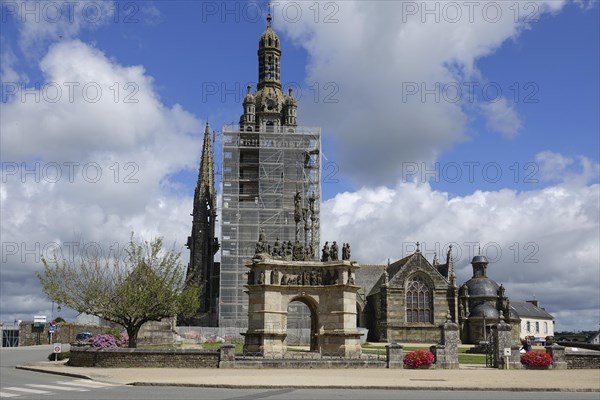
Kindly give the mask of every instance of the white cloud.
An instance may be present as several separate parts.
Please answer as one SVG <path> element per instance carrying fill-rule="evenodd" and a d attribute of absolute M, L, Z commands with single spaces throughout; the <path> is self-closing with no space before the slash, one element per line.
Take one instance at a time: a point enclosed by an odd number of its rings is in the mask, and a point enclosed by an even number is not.
<path fill-rule="evenodd" d="M 191 228 L 192 192 L 182 194 L 172 192 L 171 176 L 183 170 L 197 171 L 201 151 L 202 123 L 178 105 L 169 108 L 162 103 L 154 88 L 154 82 L 141 66 L 122 66 L 95 48 L 76 39 L 53 44 L 39 64 L 46 83 L 62 86 L 63 94 L 54 101 L 55 92 L 31 89 L 25 98 L 18 93 L 3 105 L 3 117 L 0 123 L 3 167 L 1 192 L 2 235 L 2 264 L 0 284 L 2 295 L 1 320 L 24 319 L 40 313 L 48 313 L 49 302 L 41 291 L 34 272 L 41 270 L 40 253 L 48 258 L 58 246 L 66 256 L 76 248 L 69 242 L 80 242 L 93 249 L 100 244 L 106 253 L 125 246 L 132 231 L 144 238 L 163 236 L 167 245 L 176 242 L 177 248 L 182 249 Z M 85 99 L 81 89 L 87 84 L 100 89 L 103 94 L 94 102 Z M 131 93 L 126 84 L 134 84 L 137 92 L 130 98 L 136 102 L 124 102 L 125 96 Z M 73 99 L 69 98 L 67 82 L 76 83 Z M 120 91 L 115 102 L 116 84 Z M 183 259 L 187 260 L 187 252 L 183 252 Z"/>
<path fill-rule="evenodd" d="M 516 136 L 519 132 L 522 126 L 521 120 L 514 107 L 513 107 L 507 102 L 505 98 L 501 98 L 494 102 L 483 103 L 481 106 L 487 121 L 488 128 L 503 135 L 508 138 Z"/>
<path fill-rule="evenodd" d="M 540 171 L 540 177 L 545 181 L 557 181 L 569 186 L 573 186 L 584 185 L 590 182 L 597 182 L 600 177 L 600 164 L 582 156 L 574 157 L 567 157 L 555 152 L 549 151 L 544 151 L 537 154 L 535 158 Z"/>
<path fill-rule="evenodd" d="M 518 192 L 506 189 L 487 192 L 477 191 L 467 196 L 450 198 L 447 193 L 434 190 L 426 183 L 400 183 L 393 187 L 363 188 L 353 193 L 342 193 L 322 204 L 322 241 L 350 242 L 352 246 L 352 258 L 363 264 L 384 264 L 389 257 L 394 261 L 413 252 L 417 241 L 421 242 L 421 249 L 431 261 L 434 251 L 443 260 L 449 244 L 454 244 L 455 256 L 458 260 L 458 276 L 461 283 L 470 278 L 472 273 L 469 263 L 479 242 L 492 262 L 488 271 L 491 278 L 506 286 L 508 295 L 513 299 L 530 299 L 535 295 L 550 312 L 560 316 L 557 326 L 580 329 L 597 327 L 600 302 L 600 257 L 598 245 L 600 241 L 600 216 L 598 212 L 600 189 L 599 184 L 585 185 L 580 182 L 577 186 L 560 184 L 536 191 Z"/>
<path fill-rule="evenodd" d="M 377 185 L 396 180 L 401 173 L 401 162 L 433 162 L 439 154 L 453 145 L 467 139 L 466 130 L 470 109 L 487 95 L 482 90 L 488 82 L 476 68 L 477 59 L 493 53 L 506 41 L 518 37 L 521 31 L 531 26 L 522 18 L 531 7 L 517 16 L 513 2 L 470 3 L 472 7 L 459 2 L 345 1 L 321 8 L 318 16 L 312 3 L 283 2 L 275 12 L 274 22 L 277 30 L 281 30 L 309 53 L 306 84 L 311 90 L 306 89 L 301 101 L 299 121 L 303 124 L 322 126 L 327 134 L 335 138 L 335 145 L 341 148 L 340 171 L 361 184 Z M 490 129 L 509 137 L 515 135 L 522 124 L 514 108 L 502 97 L 501 101 L 482 107 Z M 566 2 L 561 1 L 535 2 L 537 18 L 548 12 L 558 12 Z M 296 22 L 291 11 L 299 4 L 303 6 L 301 18 Z M 502 93 L 510 93 L 510 88 L 502 88 Z M 315 94 L 315 87 L 319 87 L 319 94 Z"/>

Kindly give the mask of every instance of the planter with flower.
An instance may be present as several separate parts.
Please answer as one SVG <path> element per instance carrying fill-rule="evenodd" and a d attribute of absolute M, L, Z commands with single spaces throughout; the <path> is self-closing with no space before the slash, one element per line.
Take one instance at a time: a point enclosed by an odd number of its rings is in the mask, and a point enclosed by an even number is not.
<path fill-rule="evenodd" d="M 426 350 L 416 350 L 407 353 L 403 361 L 405 368 L 411 368 L 415 369 L 422 368 L 429 368 L 433 365 L 435 360 L 434 355 L 430 351 Z"/>
<path fill-rule="evenodd" d="M 527 369 L 548 369 L 552 366 L 553 360 L 550 354 L 545 351 L 541 350 L 536 350 L 534 351 L 528 352 L 521 355 L 521 364 Z"/>

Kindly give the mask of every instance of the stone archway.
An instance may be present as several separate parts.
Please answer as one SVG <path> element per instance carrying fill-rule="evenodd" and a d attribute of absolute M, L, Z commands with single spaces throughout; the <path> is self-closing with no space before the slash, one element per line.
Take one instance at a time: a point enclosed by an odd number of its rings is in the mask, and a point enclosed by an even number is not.
<path fill-rule="evenodd" d="M 318 331 L 319 333 L 318 324 L 318 304 L 311 297 L 305 296 L 300 295 L 291 299 L 288 304 L 291 304 L 295 302 L 299 302 L 305 305 L 308 309 L 310 313 L 310 334 L 309 332 L 310 350 L 311 352 L 318 351 Z M 286 324 L 286 328 L 290 325 Z"/>
<path fill-rule="evenodd" d="M 251 263 L 246 265 L 250 270 L 248 274 L 248 283 L 245 287 L 249 297 L 248 320 L 248 330 L 245 334 L 244 352 L 276 357 L 281 356 L 286 352 L 287 322 L 287 307 L 291 301 L 301 301 L 308 305 L 311 310 L 311 350 L 326 354 L 335 354 L 345 357 L 355 357 L 361 354 L 360 337 L 356 324 L 357 291 L 361 288 L 355 284 L 355 271 L 360 267 L 357 263 L 346 260 L 325 262 L 313 261 L 288 261 L 261 255 L 254 258 Z"/>

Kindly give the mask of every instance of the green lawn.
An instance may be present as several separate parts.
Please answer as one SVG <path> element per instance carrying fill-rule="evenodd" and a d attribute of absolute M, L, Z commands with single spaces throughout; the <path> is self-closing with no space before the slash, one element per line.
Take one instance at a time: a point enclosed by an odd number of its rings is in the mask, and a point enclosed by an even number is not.
<path fill-rule="evenodd" d="M 205 349 L 214 350 L 218 350 L 223 344 L 224 343 L 216 342 L 212 343 L 206 342 L 202 344 L 202 348 Z M 235 345 L 235 352 L 240 354 L 243 350 L 243 344 L 238 342 L 234 342 L 231 344 Z"/>
<path fill-rule="evenodd" d="M 459 347 L 458 360 L 460 364 L 480 364 L 485 365 L 486 360 L 485 355 L 475 354 L 466 354 L 468 347 Z M 386 351 L 385 347 L 368 344 L 362 345 L 363 353 L 370 354 L 376 354 L 385 355 Z M 416 345 L 404 346 L 403 349 L 405 353 L 410 351 L 421 350 L 429 350 L 430 346 L 428 345 L 420 345 Z"/>

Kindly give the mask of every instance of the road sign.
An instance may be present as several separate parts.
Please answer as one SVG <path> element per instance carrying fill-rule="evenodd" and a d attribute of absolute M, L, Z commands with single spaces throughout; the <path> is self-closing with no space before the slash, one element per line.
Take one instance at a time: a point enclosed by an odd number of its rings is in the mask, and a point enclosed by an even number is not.
<path fill-rule="evenodd" d="M 54 343 L 53 346 L 53 352 L 56 353 L 61 353 L 62 351 L 62 344 L 60 343 Z"/>
<path fill-rule="evenodd" d="M 511 348 L 505 348 L 503 349 L 504 351 L 504 356 L 511 356 Z"/>
<path fill-rule="evenodd" d="M 51 323 L 52 326 L 56 326 L 56 321 L 54 320 L 52 320 Z"/>
<path fill-rule="evenodd" d="M 51 325 L 49 327 L 49 332 L 52 333 L 55 331 L 55 326 Z"/>

